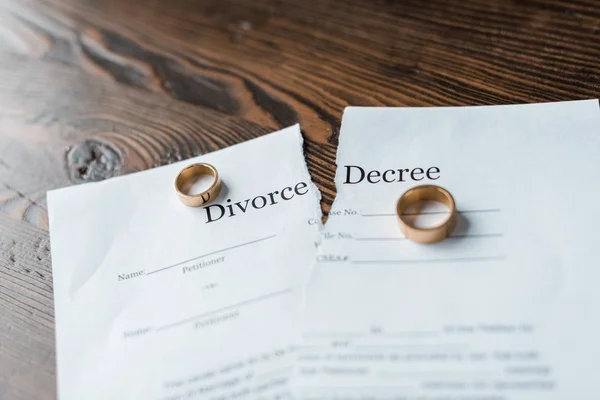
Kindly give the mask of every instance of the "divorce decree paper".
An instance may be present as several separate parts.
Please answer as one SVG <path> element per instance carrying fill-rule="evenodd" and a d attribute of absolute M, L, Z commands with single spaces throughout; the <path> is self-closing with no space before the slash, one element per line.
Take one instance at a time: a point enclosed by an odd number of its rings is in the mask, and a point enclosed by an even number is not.
<path fill-rule="evenodd" d="M 337 158 L 336 186 L 338 191 L 318 249 L 317 262 L 306 289 L 306 302 L 293 391 L 301 399 L 487 400 L 597 400 L 600 325 L 600 257 L 597 244 L 600 219 L 600 111 L 598 101 L 512 106 L 453 108 L 347 108 L 344 114 Z M 396 202 L 405 190 L 424 183 L 442 186 L 453 194 L 459 212 L 457 230 L 443 242 L 426 245 L 413 243 L 402 236 L 395 212 Z M 425 224 L 438 220 L 447 210 L 429 206 L 412 217 Z"/>
<path fill-rule="evenodd" d="M 290 348 L 298 314 L 300 284 L 304 281 L 315 252 L 316 233 L 320 223 L 319 193 L 311 182 L 302 154 L 302 138 L 297 125 L 275 133 L 186 161 L 97 183 L 67 188 L 48 193 L 56 312 L 58 387 L 60 400 L 103 399 L 270 399 L 286 396 L 291 368 Z M 187 207 L 179 202 L 172 184 L 181 168 L 196 162 L 209 163 L 217 168 L 223 183 L 221 194 L 215 201 L 203 207 Z"/>

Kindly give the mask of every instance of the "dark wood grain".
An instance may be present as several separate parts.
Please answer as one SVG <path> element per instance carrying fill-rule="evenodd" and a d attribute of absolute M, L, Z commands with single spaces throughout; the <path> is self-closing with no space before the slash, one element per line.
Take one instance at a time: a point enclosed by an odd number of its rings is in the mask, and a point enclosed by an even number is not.
<path fill-rule="evenodd" d="M 259 0 L 170 0 L 7 0 L 0 2 L 0 398 L 10 400 L 51 399 L 55 397 L 54 315 L 45 193 L 49 189 L 101 179 L 154 167 L 218 149 L 300 121 L 305 137 L 305 151 L 311 175 L 323 193 L 323 208 L 326 213 L 334 197 L 335 153 L 343 108 L 349 105 L 392 106 L 429 106 L 474 105 L 553 101 L 600 97 L 600 6 L 596 0 L 459 1 Z"/>

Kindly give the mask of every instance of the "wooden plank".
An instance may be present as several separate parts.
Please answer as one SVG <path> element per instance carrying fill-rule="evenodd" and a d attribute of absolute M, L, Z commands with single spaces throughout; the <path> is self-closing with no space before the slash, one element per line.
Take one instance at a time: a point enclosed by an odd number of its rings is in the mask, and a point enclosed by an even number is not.
<path fill-rule="evenodd" d="M 300 121 L 305 137 L 305 151 L 311 175 L 323 193 L 323 210 L 327 212 L 335 196 L 335 154 L 342 111 L 346 105 L 395 106 L 474 105 L 565 100 L 599 97 L 600 13 L 595 0 L 530 0 L 517 2 L 497 0 L 367 1 L 293 0 L 185 0 L 159 1 L 7 0 L 0 3 L 0 399 L 53 399 L 55 386 L 52 288 L 45 193 L 50 189 L 138 171 L 212 151 Z"/>
<path fill-rule="evenodd" d="M 48 235 L 46 231 L 26 222 L 17 220 L 0 213 L 0 398 L 4 399 L 27 400 L 52 398 L 55 386 L 54 315 L 52 296 L 51 266 Z"/>

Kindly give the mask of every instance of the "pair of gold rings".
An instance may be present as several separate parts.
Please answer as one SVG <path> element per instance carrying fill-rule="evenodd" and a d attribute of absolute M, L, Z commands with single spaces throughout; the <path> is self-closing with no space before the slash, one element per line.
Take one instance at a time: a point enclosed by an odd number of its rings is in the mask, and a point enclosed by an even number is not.
<path fill-rule="evenodd" d="M 396 212 L 400 225 L 402 231 L 406 238 L 412 241 L 420 243 L 434 243 L 442 240 L 449 236 L 453 231 L 456 225 L 456 209 L 453 196 L 445 189 L 435 185 L 422 185 L 407 190 L 399 199 L 396 206 Z M 449 210 L 449 214 L 445 219 L 435 226 L 430 228 L 418 228 L 407 221 L 405 213 L 409 206 L 425 200 L 430 200 L 439 202 L 447 206 Z"/>
<path fill-rule="evenodd" d="M 423 185 L 409 189 L 399 199 L 396 206 L 396 213 L 403 233 L 407 239 L 420 243 L 433 243 L 443 240 L 453 232 L 456 224 L 456 209 L 453 197 L 447 190 L 435 185 Z M 212 165 L 204 163 L 197 163 L 189 166 L 180 171 L 174 182 L 175 189 L 179 198 L 184 205 L 195 207 L 202 206 L 216 199 L 220 192 L 222 184 L 217 170 Z M 417 228 L 406 219 L 405 212 L 410 205 L 427 200 L 437 201 L 449 207 L 449 215 L 436 226 L 429 228 Z M 213 176 L 213 183 L 204 191 L 195 195 L 190 193 L 191 185 L 204 175 Z"/>
<path fill-rule="evenodd" d="M 206 163 L 197 163 L 189 166 L 180 171 L 175 179 L 174 184 L 176 192 L 181 202 L 187 206 L 196 207 L 202 206 L 216 199 L 220 192 L 222 184 L 217 169 L 211 165 Z M 212 176 L 213 180 L 210 186 L 202 192 L 197 194 L 191 194 L 191 186 L 202 176 Z"/>

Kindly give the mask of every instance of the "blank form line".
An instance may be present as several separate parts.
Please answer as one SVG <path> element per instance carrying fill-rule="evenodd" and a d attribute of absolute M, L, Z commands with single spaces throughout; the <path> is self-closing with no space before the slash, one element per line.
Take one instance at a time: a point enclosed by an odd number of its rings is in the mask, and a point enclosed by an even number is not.
<path fill-rule="evenodd" d="M 372 386 L 362 385 L 360 386 L 304 386 L 299 389 L 302 393 L 309 392 L 318 394 L 321 392 L 345 392 L 349 391 L 353 393 L 361 395 L 365 390 L 372 391 L 388 391 L 392 390 L 394 391 L 398 390 L 413 391 L 416 389 L 412 386 L 404 385 L 384 385 Z M 382 394 L 378 396 L 390 396 L 392 395 Z"/>
<path fill-rule="evenodd" d="M 322 349 L 329 348 L 332 346 L 329 344 L 307 344 L 305 345 L 297 345 L 293 346 L 293 350 L 296 351 L 296 350 L 315 349 Z"/>
<path fill-rule="evenodd" d="M 272 370 L 264 372 L 259 373 L 254 376 L 255 379 L 271 378 L 271 377 L 279 375 L 283 373 L 285 373 L 292 372 L 294 367 L 287 366 L 285 367 L 279 368 Z"/>
<path fill-rule="evenodd" d="M 156 329 L 157 331 L 166 329 L 189 322 L 193 321 L 229 310 L 261 301 L 291 292 L 293 288 L 289 288 L 282 290 L 247 300 L 231 305 L 215 310 L 196 315 L 192 317 L 188 318 L 165 325 Z"/>
<path fill-rule="evenodd" d="M 252 241 L 236 245 L 215 251 L 180 262 L 169 266 L 152 271 L 145 274 L 145 275 L 149 275 L 176 267 L 187 263 L 193 261 L 215 254 L 223 252 L 244 246 L 256 243 L 262 241 L 270 239 L 275 237 L 277 235 L 273 235 L 266 237 L 262 238 Z"/>
<path fill-rule="evenodd" d="M 439 331 L 396 331 L 388 332 L 384 331 L 375 334 L 370 332 L 307 332 L 302 334 L 303 339 L 304 338 L 359 338 L 371 335 L 385 337 L 394 337 L 411 338 L 428 336 L 428 337 L 439 334 Z"/>
<path fill-rule="evenodd" d="M 324 350 L 337 351 L 342 353 L 346 353 L 359 350 L 377 350 L 386 349 L 390 350 L 399 349 L 434 348 L 443 348 L 456 351 L 470 347 L 465 343 L 408 343 L 396 344 L 383 343 L 379 344 L 353 344 L 347 347 L 338 347 L 334 344 L 316 344 L 298 345 L 294 347 L 294 350 Z"/>
<path fill-rule="evenodd" d="M 456 371 L 379 371 L 377 374 L 386 377 L 390 377 L 419 376 L 442 376 L 446 377 L 449 376 L 454 377 L 465 374 L 469 376 L 473 376 L 490 375 L 498 374 L 498 371 L 474 370 L 470 371 L 464 370 L 458 370 Z"/>
<path fill-rule="evenodd" d="M 414 338 L 429 337 L 437 335 L 441 332 L 437 331 L 405 331 L 387 332 L 383 332 L 376 335 L 378 336 L 398 338 Z"/>
<path fill-rule="evenodd" d="M 491 233 L 489 234 L 467 234 L 451 235 L 445 239 L 465 239 L 486 238 L 496 238 L 504 236 L 502 233 Z M 401 241 L 408 240 L 404 237 L 359 237 L 354 240 L 361 241 Z"/>
<path fill-rule="evenodd" d="M 468 213 L 487 213 L 500 212 L 502 209 L 475 209 L 471 210 L 457 210 L 457 213 L 465 214 Z M 448 214 L 450 211 L 427 211 L 423 212 L 407 212 L 401 215 L 427 215 L 444 214 Z M 370 217 L 391 216 L 396 216 L 396 213 L 385 213 L 383 214 L 360 214 L 364 217 Z"/>
<path fill-rule="evenodd" d="M 353 347 L 357 349 L 370 349 L 375 350 L 384 349 L 402 349 L 425 348 L 442 348 L 459 350 L 468 348 L 470 345 L 463 343 L 414 343 L 410 344 L 374 344 L 354 345 Z"/>
<path fill-rule="evenodd" d="M 357 260 L 351 261 L 351 263 L 358 264 L 412 264 L 435 263 L 447 263 L 466 262 L 489 261 L 497 261 L 506 259 L 504 256 L 489 256 L 487 257 L 461 257 L 457 258 L 435 259 L 429 259 L 395 260 Z"/>
<path fill-rule="evenodd" d="M 361 332 L 307 332 L 302 334 L 302 337 L 307 338 L 329 338 L 333 337 L 350 338 L 350 337 L 354 338 L 361 337 L 365 336 L 365 333 Z"/>

